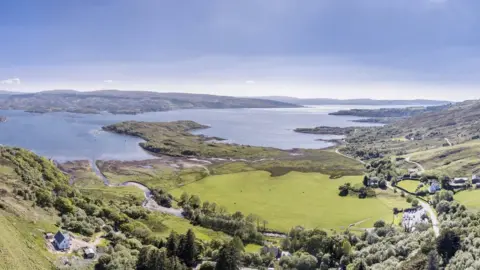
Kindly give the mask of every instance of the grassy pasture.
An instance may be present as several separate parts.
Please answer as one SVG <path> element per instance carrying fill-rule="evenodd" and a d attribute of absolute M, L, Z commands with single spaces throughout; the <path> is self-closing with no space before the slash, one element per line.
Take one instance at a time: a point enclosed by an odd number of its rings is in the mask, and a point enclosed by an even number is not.
<path fill-rule="evenodd" d="M 465 205 L 468 209 L 475 210 L 480 210 L 480 190 L 466 190 L 458 193 L 454 195 L 455 200 L 456 200 L 463 205 Z"/>
<path fill-rule="evenodd" d="M 269 222 L 267 227 L 276 230 L 287 231 L 294 226 L 299 225 L 309 228 L 343 229 L 352 224 L 358 228 L 367 228 L 372 227 L 374 222 L 380 219 L 390 222 L 393 218 L 392 207 L 402 208 L 408 205 L 403 200 L 388 191 L 382 191 L 377 198 L 363 199 L 349 196 L 341 198 L 338 194 L 338 186 L 345 183 L 357 184 L 362 182 L 362 176 L 347 176 L 336 179 L 330 179 L 328 175 L 317 173 L 307 173 L 293 172 L 277 177 L 272 177 L 268 171 L 253 171 L 247 172 L 210 176 L 199 181 L 171 191 L 173 195 L 178 197 L 185 191 L 190 194 L 198 194 L 202 200 L 207 200 L 226 207 L 231 212 L 239 210 L 245 214 L 253 213 L 258 215 Z"/>
<path fill-rule="evenodd" d="M 205 241 L 209 241 L 213 239 L 222 239 L 226 240 L 232 238 L 222 232 L 218 232 L 198 226 L 191 225 L 189 221 L 185 219 L 165 214 L 157 213 L 153 213 L 149 215 L 148 220 L 142 220 L 142 222 L 150 228 L 153 232 L 162 237 L 167 238 L 172 230 L 180 234 L 185 234 L 188 229 L 192 229 L 195 234 L 197 238 Z"/>
<path fill-rule="evenodd" d="M 415 193 L 417 188 L 420 183 L 419 181 L 411 180 L 402 180 L 396 185 L 412 193 Z"/>

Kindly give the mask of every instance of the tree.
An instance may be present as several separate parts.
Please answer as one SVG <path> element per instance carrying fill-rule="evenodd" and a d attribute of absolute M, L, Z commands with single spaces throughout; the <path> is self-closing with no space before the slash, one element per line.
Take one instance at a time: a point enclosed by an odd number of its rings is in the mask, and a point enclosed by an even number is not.
<path fill-rule="evenodd" d="M 198 195 L 192 195 L 189 200 L 189 204 L 193 207 L 192 208 L 196 209 L 200 207 L 201 205 L 201 201 Z"/>
<path fill-rule="evenodd" d="M 355 263 L 353 267 L 354 270 L 368 270 L 368 266 L 367 265 L 363 259 L 361 259 Z"/>
<path fill-rule="evenodd" d="M 418 199 L 414 198 L 416 199 L 413 199 L 411 204 L 413 208 L 414 207 L 418 207 L 419 203 Z"/>
<path fill-rule="evenodd" d="M 53 199 L 51 193 L 42 189 L 41 189 L 37 191 L 35 195 L 36 195 L 36 204 L 41 207 L 49 207 L 52 205 Z"/>
<path fill-rule="evenodd" d="M 233 245 L 237 248 L 238 251 L 243 252 L 244 252 L 244 246 L 242 240 L 239 238 L 241 237 L 235 236 L 232 241 Z"/>
<path fill-rule="evenodd" d="M 367 175 L 364 175 L 363 181 L 363 185 L 367 187 L 368 185 L 369 179 Z"/>
<path fill-rule="evenodd" d="M 195 266 L 194 265 L 196 260 L 197 254 L 198 256 L 197 249 L 195 243 L 195 235 L 191 229 L 189 229 L 184 237 L 182 237 L 179 245 L 178 252 L 178 257 L 189 267 Z"/>
<path fill-rule="evenodd" d="M 309 254 L 302 254 L 298 259 L 298 263 L 296 267 L 296 269 L 301 270 L 311 270 L 315 269 L 316 265 L 317 265 L 318 261 L 315 257 Z"/>
<path fill-rule="evenodd" d="M 205 262 L 200 266 L 200 270 L 215 270 L 215 268 L 214 264 L 213 264 L 210 262 Z"/>
<path fill-rule="evenodd" d="M 381 220 L 379 220 L 375 222 L 374 225 L 375 228 L 380 228 L 385 227 L 386 224 L 385 221 Z"/>
<path fill-rule="evenodd" d="M 425 270 L 436 270 L 440 269 L 439 265 L 439 261 L 438 254 L 435 250 L 433 250 L 429 252 L 428 257 L 427 265 L 425 268 Z"/>
<path fill-rule="evenodd" d="M 379 188 L 384 189 L 387 187 L 386 181 L 384 180 L 380 180 L 379 183 Z"/>
<path fill-rule="evenodd" d="M 240 269 L 241 255 L 239 251 L 237 249 L 233 244 L 234 243 L 230 242 L 226 244 L 220 249 L 217 262 L 215 269 L 218 270 L 236 270 Z"/>
<path fill-rule="evenodd" d="M 268 221 L 267 220 L 263 220 L 263 228 L 265 232 L 266 230 L 266 226 L 268 223 Z"/>
<path fill-rule="evenodd" d="M 344 239 L 342 245 L 343 254 L 349 256 L 351 255 L 352 246 L 351 246 L 350 242 L 346 239 Z"/>
<path fill-rule="evenodd" d="M 190 197 L 189 196 L 186 192 L 183 192 L 180 197 L 179 205 L 183 206 L 184 205 L 188 202 Z"/>
<path fill-rule="evenodd" d="M 439 255 L 443 258 L 445 262 L 449 261 L 451 257 L 453 257 L 457 250 L 460 249 L 460 238 L 453 230 L 449 229 L 444 229 L 441 233 L 437 240 L 437 251 Z"/>
<path fill-rule="evenodd" d="M 169 257 L 178 255 L 177 254 L 178 246 L 178 238 L 177 234 L 173 231 L 172 230 L 167 240 L 167 246 L 166 244 L 168 258 Z"/>
<path fill-rule="evenodd" d="M 286 251 L 290 250 L 291 246 L 291 242 L 289 238 L 290 237 L 287 237 L 283 239 L 281 243 L 281 246 L 282 250 L 288 250 Z"/>
<path fill-rule="evenodd" d="M 55 202 L 55 208 L 62 214 L 64 214 L 73 213 L 74 209 L 74 207 L 70 199 L 61 197 L 59 197 Z"/>

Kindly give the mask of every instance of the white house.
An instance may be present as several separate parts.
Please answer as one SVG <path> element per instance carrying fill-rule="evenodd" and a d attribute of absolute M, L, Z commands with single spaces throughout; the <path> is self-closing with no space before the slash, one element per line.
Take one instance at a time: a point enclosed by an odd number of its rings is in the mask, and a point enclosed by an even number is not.
<path fill-rule="evenodd" d="M 60 231 L 59 231 L 55 234 L 54 239 L 53 243 L 58 250 L 66 250 L 70 248 L 71 241 L 70 236 L 68 233 L 63 233 Z"/>
<path fill-rule="evenodd" d="M 442 189 L 441 188 L 441 187 L 438 181 L 436 180 L 432 180 L 429 187 L 429 193 L 433 194 L 434 193 Z"/>

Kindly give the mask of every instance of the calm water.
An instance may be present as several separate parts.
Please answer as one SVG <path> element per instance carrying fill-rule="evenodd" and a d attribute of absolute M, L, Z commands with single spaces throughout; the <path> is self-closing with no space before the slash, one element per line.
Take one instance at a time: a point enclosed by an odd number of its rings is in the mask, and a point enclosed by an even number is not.
<path fill-rule="evenodd" d="M 143 114 L 139 115 L 113 115 L 109 114 L 91 115 L 64 113 L 32 114 L 19 111 L 0 111 L 0 115 L 7 116 L 8 121 L 0 124 L 0 144 L 24 147 L 44 156 L 61 160 L 86 159 L 116 159 L 125 160 L 144 159 L 152 158 L 137 145 L 141 140 L 136 138 L 108 133 L 101 130 L 102 126 L 126 120 L 153 121 L 193 120 L 212 128 L 196 132 L 208 135 L 221 137 L 235 143 L 262 146 L 269 146 L 283 149 L 300 148 L 324 148 L 330 146 L 328 143 L 314 140 L 320 138 L 325 139 L 338 138 L 338 136 L 326 136 L 303 134 L 292 132 L 295 127 L 334 126 L 364 126 L 369 124 L 350 122 L 358 117 L 338 116 L 329 116 L 329 112 L 350 108 L 346 106 L 320 106 L 318 107 L 287 109 L 238 109 L 216 110 L 184 110 Z"/>

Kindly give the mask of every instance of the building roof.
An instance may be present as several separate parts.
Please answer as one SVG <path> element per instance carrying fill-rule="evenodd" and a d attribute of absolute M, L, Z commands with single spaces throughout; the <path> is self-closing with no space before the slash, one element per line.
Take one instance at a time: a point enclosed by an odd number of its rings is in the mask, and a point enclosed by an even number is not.
<path fill-rule="evenodd" d="M 67 233 L 63 233 L 60 231 L 59 231 L 55 234 L 54 238 L 57 243 L 62 243 L 64 240 L 69 238 L 69 235 Z"/>
<path fill-rule="evenodd" d="M 84 251 L 85 254 L 95 254 L 95 252 L 92 248 L 88 247 L 90 248 L 85 248 Z"/>

